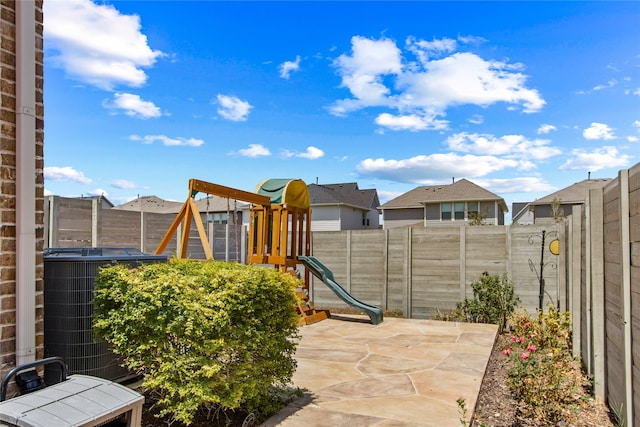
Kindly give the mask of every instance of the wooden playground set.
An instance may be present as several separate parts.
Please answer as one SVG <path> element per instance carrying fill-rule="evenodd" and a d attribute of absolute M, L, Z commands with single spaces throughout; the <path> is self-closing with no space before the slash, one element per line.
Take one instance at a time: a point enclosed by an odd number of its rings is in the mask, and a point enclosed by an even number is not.
<path fill-rule="evenodd" d="M 192 219 L 194 221 L 207 259 L 214 259 L 213 255 L 195 198 L 198 193 L 202 193 L 250 203 L 250 219 L 249 223 L 247 264 L 270 265 L 282 272 L 299 277 L 298 271 L 299 257 L 310 257 L 311 215 L 309 194 L 306 183 L 299 179 L 267 179 L 258 184 L 254 193 L 236 189 L 195 179 L 189 179 L 189 195 L 155 251 L 156 254 L 162 254 L 182 223 L 185 231 L 181 235 L 176 254 L 177 259 L 186 258 Z M 298 301 L 298 310 L 303 324 L 311 324 L 328 318 L 331 314 L 326 310 L 316 310 L 309 296 L 309 269 L 305 269 L 301 287 L 297 289 Z"/>

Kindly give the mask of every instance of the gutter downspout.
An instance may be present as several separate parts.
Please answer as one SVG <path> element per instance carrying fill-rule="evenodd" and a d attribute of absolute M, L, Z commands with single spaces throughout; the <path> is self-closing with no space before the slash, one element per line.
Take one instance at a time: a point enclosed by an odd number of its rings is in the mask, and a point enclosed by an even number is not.
<path fill-rule="evenodd" d="M 35 151 L 36 126 L 35 91 L 36 69 L 35 64 L 36 33 L 35 2 L 27 0 L 16 1 L 16 132 L 16 291 L 16 366 L 36 360 L 36 309 L 35 305 L 36 269 L 35 207 L 36 203 L 35 188 L 36 184 Z"/>

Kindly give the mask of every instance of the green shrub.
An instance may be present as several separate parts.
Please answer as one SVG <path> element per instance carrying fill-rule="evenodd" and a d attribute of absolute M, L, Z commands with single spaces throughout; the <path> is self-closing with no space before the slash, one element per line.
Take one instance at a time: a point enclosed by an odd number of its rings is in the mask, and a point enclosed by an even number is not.
<path fill-rule="evenodd" d="M 119 265 L 102 269 L 96 279 L 94 326 L 96 335 L 108 341 L 116 353 L 123 357 L 128 368 L 144 374 L 143 386 L 159 395 L 160 416 L 168 415 L 189 425 L 198 409 L 234 409 L 242 407 L 250 411 L 271 400 L 272 386 L 283 385 L 290 381 L 297 365 L 293 357 L 297 342 L 298 319 L 294 289 L 299 284 L 296 278 L 273 269 L 218 262 L 181 261 L 175 260 L 169 263 L 142 265 L 134 269 Z"/>
<path fill-rule="evenodd" d="M 571 422 L 572 414 L 580 410 L 580 406 L 586 397 L 585 388 L 589 383 L 583 374 L 578 360 L 571 356 L 570 312 L 560 313 L 551 305 L 547 313 L 538 310 L 537 317 L 530 316 L 527 312 L 515 314 L 510 321 L 513 328 L 510 346 L 502 352 L 509 357 L 509 368 L 507 372 L 507 382 L 514 396 L 521 404 L 521 411 L 525 416 L 534 418 L 542 425 L 555 425 L 559 421 Z"/>
<path fill-rule="evenodd" d="M 515 294 L 513 285 L 508 279 L 506 275 L 490 275 L 484 271 L 479 280 L 471 284 L 474 296 L 471 300 L 467 298 L 462 302 L 457 304 L 456 312 L 460 314 L 464 321 L 475 323 L 487 323 L 498 324 L 500 333 L 505 328 L 507 320 L 514 311 L 519 302 L 519 298 Z"/>

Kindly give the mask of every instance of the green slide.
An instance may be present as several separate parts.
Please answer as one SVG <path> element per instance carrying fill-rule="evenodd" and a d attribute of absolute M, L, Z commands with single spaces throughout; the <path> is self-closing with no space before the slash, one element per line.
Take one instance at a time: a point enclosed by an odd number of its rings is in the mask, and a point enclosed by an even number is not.
<path fill-rule="evenodd" d="M 358 300 L 349 293 L 339 284 L 335 280 L 332 272 L 316 258 L 311 256 L 299 256 L 298 258 L 311 273 L 320 279 L 343 301 L 353 307 L 360 309 L 368 315 L 372 324 L 376 325 L 383 322 L 383 311 L 377 307 Z"/>

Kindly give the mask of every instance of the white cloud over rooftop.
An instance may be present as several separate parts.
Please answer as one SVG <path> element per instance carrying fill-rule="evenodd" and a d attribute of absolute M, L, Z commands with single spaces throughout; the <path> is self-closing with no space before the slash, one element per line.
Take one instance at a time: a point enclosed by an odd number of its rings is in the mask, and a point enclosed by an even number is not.
<path fill-rule="evenodd" d="M 75 169 L 69 166 L 60 167 L 54 166 L 49 167 L 44 167 L 44 175 L 45 179 L 55 181 L 70 181 L 79 183 L 84 184 L 89 184 L 93 181 L 86 177 L 83 172 L 75 170 Z"/>

